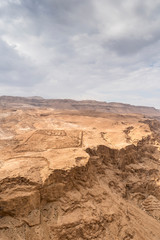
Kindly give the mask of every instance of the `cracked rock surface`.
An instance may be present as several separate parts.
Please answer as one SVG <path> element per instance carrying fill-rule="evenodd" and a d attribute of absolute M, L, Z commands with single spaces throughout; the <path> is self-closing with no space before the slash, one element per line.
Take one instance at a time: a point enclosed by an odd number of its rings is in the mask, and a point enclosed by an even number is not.
<path fill-rule="evenodd" d="M 100 113 L 91 111 L 63 110 L 55 110 L 50 108 L 26 107 L 16 108 L 0 108 L 0 115 L 0 232 L 0 240 L 90 240 L 94 239 L 103 240 L 160 240 L 160 234 L 160 122 L 151 117 L 147 118 L 142 115 L 133 114 Z"/>

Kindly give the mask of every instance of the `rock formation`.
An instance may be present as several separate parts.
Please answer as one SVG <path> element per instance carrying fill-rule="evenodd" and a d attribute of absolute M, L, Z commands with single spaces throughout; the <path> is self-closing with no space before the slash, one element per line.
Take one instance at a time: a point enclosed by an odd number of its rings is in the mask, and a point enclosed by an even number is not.
<path fill-rule="evenodd" d="M 66 110 L 56 110 L 52 108 L 33 106 L 14 106 L 10 103 L 7 105 L 1 104 L 0 115 L 0 231 L 0 240 L 91 240 L 95 239 L 102 240 L 160 240 L 160 179 L 159 175 L 160 167 L 160 122 L 153 118 L 138 114 L 120 114 L 90 111 Z M 35 101 L 44 101 L 36 97 Z"/>

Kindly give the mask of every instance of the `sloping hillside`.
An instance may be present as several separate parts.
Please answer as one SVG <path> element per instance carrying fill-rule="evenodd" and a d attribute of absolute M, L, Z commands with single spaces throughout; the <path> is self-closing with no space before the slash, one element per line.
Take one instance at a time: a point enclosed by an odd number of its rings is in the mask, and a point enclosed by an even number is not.
<path fill-rule="evenodd" d="M 95 101 L 88 100 L 84 101 L 77 101 L 69 99 L 44 99 L 40 97 L 31 97 L 27 98 L 19 97 L 3 96 L 1 97 L 0 98 L 0 106 L 4 108 L 17 108 L 17 107 L 21 108 L 28 107 L 28 108 L 32 107 L 37 108 L 35 107 L 52 108 L 54 109 L 69 110 L 90 111 L 105 112 L 124 114 L 128 114 L 133 113 L 143 114 L 149 116 L 160 116 L 160 110 L 156 109 L 153 107 L 138 106 L 134 106 L 129 104 L 115 103 L 111 103 Z"/>

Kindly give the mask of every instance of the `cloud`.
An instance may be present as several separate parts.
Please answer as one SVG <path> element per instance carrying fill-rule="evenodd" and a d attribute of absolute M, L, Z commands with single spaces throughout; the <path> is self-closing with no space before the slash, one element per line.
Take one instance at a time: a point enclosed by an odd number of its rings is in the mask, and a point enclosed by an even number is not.
<path fill-rule="evenodd" d="M 40 80 L 40 76 L 41 77 L 37 71 L 28 60 L 29 59 L 20 56 L 17 52 L 14 46 L 9 44 L 2 40 L 0 40 L 0 81 L 0 85 L 20 86 L 26 87 L 32 85 L 33 85 L 33 80 L 31 79 L 34 79 L 34 84 Z"/>
<path fill-rule="evenodd" d="M 158 88 L 160 69 L 160 32 L 159 28 L 160 22 L 160 4 L 159 0 L 155 0 L 154 3 L 150 0 L 134 1 L 124 0 L 123 2 L 116 0 L 84 0 L 80 1 L 74 0 L 37 0 L 33 1 L 29 0 L 2 0 L 0 4 L 0 34 L 1 38 L 0 43 L 0 94 L 13 95 L 40 95 L 47 98 L 57 98 L 94 99 L 106 101 L 121 101 L 141 105 L 153 105 L 160 108 L 160 102 L 158 94 L 156 94 Z"/>

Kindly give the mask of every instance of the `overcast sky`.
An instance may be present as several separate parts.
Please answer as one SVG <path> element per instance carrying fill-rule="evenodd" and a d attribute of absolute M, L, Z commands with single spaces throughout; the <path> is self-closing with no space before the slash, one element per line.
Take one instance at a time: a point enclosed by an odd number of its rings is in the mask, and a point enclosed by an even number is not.
<path fill-rule="evenodd" d="M 121 102 L 139 105 L 143 105 L 154 106 L 160 109 L 160 0 L 77 0 L 0 0 L 0 95 L 37 96 L 48 98 L 96 99 L 94 100 Z"/>

